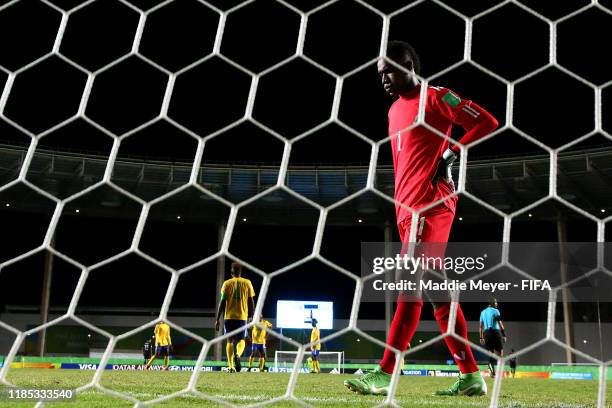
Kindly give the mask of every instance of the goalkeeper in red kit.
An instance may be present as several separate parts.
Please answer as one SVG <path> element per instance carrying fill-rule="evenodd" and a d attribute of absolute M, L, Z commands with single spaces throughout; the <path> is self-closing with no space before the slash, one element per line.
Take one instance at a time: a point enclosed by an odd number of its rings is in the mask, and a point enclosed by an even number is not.
<path fill-rule="evenodd" d="M 395 196 L 397 221 L 400 237 L 403 243 L 408 242 L 412 225 L 412 210 L 418 211 L 439 201 L 440 203 L 419 213 L 416 235 L 416 243 L 447 243 L 455 212 L 457 196 L 449 197 L 455 190 L 451 174 L 451 166 L 458 156 L 460 149 L 422 125 L 406 130 L 416 122 L 419 108 L 421 85 L 417 77 L 420 67 L 418 55 L 408 43 L 393 40 L 387 46 L 387 57 L 405 69 L 401 69 L 381 58 L 377 66 L 385 92 L 396 99 L 388 113 L 395 177 Z M 425 123 L 450 137 L 453 124 L 461 125 L 466 132 L 459 141 L 462 145 L 466 145 L 487 135 L 497 128 L 498 122 L 493 116 L 474 102 L 462 98 L 447 88 L 428 86 L 424 101 Z M 458 380 L 448 389 L 437 391 L 433 395 L 486 395 L 487 388 L 468 344 L 448 335 L 444 340 L 461 372 Z M 415 332 L 419 322 L 423 302 L 420 294 L 403 294 L 398 298 L 397 308 L 391 325 L 387 344 L 401 351 L 405 351 Z M 344 385 L 352 391 L 362 394 L 387 395 L 396 360 L 395 353 L 387 349 L 378 368 L 362 377 L 345 381 Z M 447 332 L 450 310 L 450 301 L 433 303 L 435 318 L 442 332 Z M 467 339 L 467 324 L 462 311 L 458 306 L 455 331 L 462 339 Z"/>

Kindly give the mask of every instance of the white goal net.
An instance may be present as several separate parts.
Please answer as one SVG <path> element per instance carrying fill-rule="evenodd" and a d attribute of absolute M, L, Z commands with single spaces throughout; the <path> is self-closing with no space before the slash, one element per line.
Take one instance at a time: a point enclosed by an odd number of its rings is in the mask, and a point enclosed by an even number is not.
<path fill-rule="evenodd" d="M 0 271 L 41 251 L 46 251 L 79 269 L 80 276 L 67 311 L 61 316 L 36 327 L 20 330 L 0 320 L 0 328 L 13 334 L 15 339 L 0 369 L 0 383 L 10 386 L 9 371 L 28 337 L 52 326 L 71 320 L 110 340 L 90 382 L 77 388 L 77 394 L 94 390 L 141 406 L 139 397 L 104 387 L 101 378 L 117 343 L 161 320 L 168 321 L 168 313 L 180 275 L 221 256 L 239 260 L 251 271 L 261 276 L 262 282 L 258 295 L 254 321 L 259 321 L 273 277 L 305 262 L 301 260 L 268 274 L 230 252 L 230 242 L 238 222 L 239 210 L 272 192 L 283 192 L 315 208 L 319 215 L 310 258 L 319 260 L 356 283 L 348 327 L 321 339 L 322 344 L 351 331 L 384 348 L 385 343 L 364 332 L 357 325 L 364 280 L 322 256 L 321 251 L 327 216 L 333 210 L 365 193 L 372 193 L 392 203 L 392 199 L 376 188 L 376 176 L 379 154 L 389 137 L 376 142 L 344 123 L 339 116 L 345 82 L 366 66 L 369 70 L 385 52 L 389 38 L 390 19 L 425 1 L 406 1 L 406 5 L 388 14 L 373 6 L 371 1 L 353 0 L 382 23 L 379 52 L 364 64 L 340 75 L 306 55 L 304 51 L 309 19 L 340 1 L 331 0 L 307 11 L 297 8 L 292 1 L 274 0 L 299 17 L 299 32 L 292 56 L 260 72 L 253 72 L 222 54 L 221 49 L 227 18 L 255 1 L 244 1 L 225 11 L 205 1 L 199 1 L 219 16 L 212 52 L 178 71 L 172 71 L 146 57 L 140 50 L 141 39 L 152 13 L 164 13 L 164 7 L 181 0 L 162 1 L 148 10 L 141 10 L 126 0 L 117 1 L 139 14 L 130 53 L 96 70 L 86 69 L 60 53 L 65 28 L 74 14 L 97 2 L 85 1 L 69 11 L 58 7 L 59 1 L 38 0 L 42 4 L 57 13 L 61 20 L 47 53 L 15 69 L 0 66 L 0 74 L 6 78 L 0 97 L 0 118 L 20 130 L 31 139 L 15 179 L 0 187 L 0 193 L 21 184 L 50 200 L 54 207 L 43 241 L 39 246 L 0 264 Z M 558 157 L 560 153 L 596 134 L 612 140 L 612 136 L 602 127 L 602 90 L 612 83 L 594 84 L 557 63 L 557 27 L 568 19 L 594 9 L 610 16 L 612 12 L 594 0 L 559 19 L 549 18 L 515 0 L 504 1 L 471 17 L 462 14 L 440 0 L 429 1 L 455 16 L 465 24 L 463 58 L 429 78 L 421 79 L 425 85 L 465 62 L 503 83 L 507 90 L 506 120 L 494 134 L 509 130 L 545 151 L 550 159 L 549 189 L 541 199 L 511 213 L 506 213 L 482 200 L 466 189 L 466 173 L 469 147 L 462 146 L 457 192 L 503 219 L 503 242 L 510 242 L 513 219 L 549 200 L 557 201 L 597 225 L 597 242 L 604 243 L 606 223 L 610 226 L 611 216 L 599 218 L 568 201 L 557 190 Z M 154 320 L 119 335 L 106 332 L 77 315 L 77 305 L 91 272 L 130 254 L 138 255 L 172 275 L 159 313 Z M 141 239 L 152 207 L 188 188 L 197 189 L 230 209 L 222 244 L 217 252 L 193 265 L 180 269 L 174 268 L 141 251 Z M 329 123 L 339 125 L 368 145 L 371 151 L 366 187 L 327 207 L 298 194 L 288 187 L 286 178 L 293 145 Z M 206 142 L 215 136 L 238 126 L 246 121 L 266 131 L 282 142 L 284 147 L 276 181 L 272 187 L 238 203 L 231 202 L 200 184 L 201 165 Z M 594 129 L 563 146 L 552 148 L 519 129 L 513 119 L 515 86 L 541 72 L 547 67 L 554 67 L 593 91 Z M 140 205 L 140 213 L 128 250 L 93 265 L 83 265 L 55 248 L 53 238 L 63 211 L 70 203 L 101 186 L 110 187 Z M 160 117 L 197 141 L 197 152 L 186 184 L 151 201 L 147 201 L 116 184 L 112 177 L 120 146 L 130 135 L 151 125 Z M 257 120 L 253 114 L 260 79 L 296 58 L 334 78 L 333 102 L 328 120 L 290 139 Z M 79 118 L 112 138 L 113 145 L 101 180 L 81 191 L 61 199 L 34 184 L 26 177 L 38 146 L 49 133 Z M 251 82 L 246 107 L 235 122 L 211 134 L 199 134 L 173 119 L 168 113 L 177 77 L 215 56 L 247 76 Z M 499 10 L 504 4 L 511 4 L 542 21 L 550 33 L 550 46 L 547 64 L 515 80 L 508 80 L 472 59 L 472 29 L 475 22 Z M 92 89 L 100 76 L 129 56 L 136 56 L 141 63 L 153 67 L 167 79 L 158 116 L 123 133 L 104 127 L 86 115 Z M 39 132 L 20 125 L 5 110 L 22 75 L 51 57 L 59 59 L 86 76 L 86 82 L 72 116 Z M 215 346 L 226 341 L 227 335 L 208 339 L 194 334 L 170 321 L 173 330 L 185 332 L 203 345 L 189 382 L 182 390 L 146 401 L 148 405 L 188 396 L 219 403 L 218 399 L 196 387 L 205 360 Z M 295 363 L 307 368 L 308 347 L 271 330 L 275 336 L 296 347 L 296 351 L 275 351 L 274 362 L 275 370 L 290 369 Z M 553 295 L 548 305 L 546 338 L 516 352 L 527 353 L 547 341 L 566 349 L 571 348 L 558 338 L 554 331 L 557 300 Z M 606 374 L 610 364 L 572 348 L 573 353 L 595 364 L 598 368 L 597 408 L 606 408 Z M 321 352 L 321 366 L 344 373 L 344 351 Z M 299 370 L 292 370 L 285 393 L 266 402 L 286 401 L 308 406 L 294 394 Z M 497 376 L 488 396 L 490 407 L 501 406 L 502 376 Z M 382 403 L 393 404 L 400 373 L 397 368 L 393 375 L 390 393 Z M 456 302 L 452 302 L 449 331 L 441 336 L 455 336 Z M 0 16 L 24 0 L 0 2 Z M 597 264 L 607 273 L 600 255 Z M 420 115 L 416 124 L 424 125 L 424 117 Z M 509 264 L 508 254 L 504 253 L 503 264 Z M 499 367 L 507 363 L 507 358 L 500 358 Z M 19 40 L 12 38 L 1 38 L 0 42 Z"/>

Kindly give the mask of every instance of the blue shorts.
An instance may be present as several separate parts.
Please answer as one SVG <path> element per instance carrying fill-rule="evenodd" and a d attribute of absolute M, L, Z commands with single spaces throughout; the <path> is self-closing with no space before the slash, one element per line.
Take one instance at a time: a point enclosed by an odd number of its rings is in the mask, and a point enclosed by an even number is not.
<path fill-rule="evenodd" d="M 258 351 L 261 353 L 265 353 L 265 345 L 263 344 L 257 344 L 253 343 L 252 346 L 252 353 L 256 352 L 254 351 Z"/>
<path fill-rule="evenodd" d="M 243 331 L 231 337 L 234 338 L 245 339 L 247 336 L 247 320 L 235 320 L 231 319 L 224 321 L 224 333 L 228 333 L 232 331 L 236 330 L 243 327 Z"/>
<path fill-rule="evenodd" d="M 170 346 L 168 345 L 164 346 L 157 346 L 156 351 L 156 355 L 162 355 L 164 356 L 169 355 Z"/>
<path fill-rule="evenodd" d="M 315 349 L 311 350 L 311 352 L 312 356 L 316 358 L 317 357 L 319 356 L 320 350 L 313 350 Z"/>

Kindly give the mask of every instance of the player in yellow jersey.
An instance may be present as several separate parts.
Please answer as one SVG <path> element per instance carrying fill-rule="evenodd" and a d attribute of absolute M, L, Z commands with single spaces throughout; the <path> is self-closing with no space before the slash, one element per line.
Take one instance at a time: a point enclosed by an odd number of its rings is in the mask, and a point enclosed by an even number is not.
<path fill-rule="evenodd" d="M 310 342 L 311 344 L 312 366 L 311 373 L 320 373 L 319 359 L 319 355 L 321 346 L 319 342 L 320 340 L 320 331 L 317 326 L 318 320 L 312 317 L 312 326 L 313 328 L 311 332 Z"/>
<path fill-rule="evenodd" d="M 145 367 L 145 369 L 149 369 L 155 359 L 163 357 L 164 359 L 164 370 L 168 370 L 169 362 L 169 355 L 172 344 L 170 333 L 170 326 L 162 320 L 156 325 L 154 329 L 155 339 L 155 354 L 150 358 Z"/>
<path fill-rule="evenodd" d="M 259 357 L 259 370 L 263 371 L 265 365 L 266 355 L 266 343 L 267 329 L 271 328 L 272 324 L 268 321 L 261 317 L 259 324 L 262 326 L 261 328 L 257 325 L 253 326 L 252 331 L 252 348 L 251 355 L 249 359 L 249 372 L 251 369 L 255 356 L 256 351 Z"/>
<path fill-rule="evenodd" d="M 250 280 L 242 277 L 242 265 L 235 262 L 231 264 L 231 273 L 232 277 L 223 283 L 221 291 L 221 300 L 218 307 L 216 318 L 215 330 L 219 331 L 221 314 L 224 313 L 224 332 L 228 333 L 242 328 L 242 330 L 228 339 L 226 349 L 229 372 L 241 371 L 241 364 L 240 359 L 245 347 L 245 340 L 247 333 L 247 320 L 252 318 L 254 310 L 254 300 L 255 292 Z"/>

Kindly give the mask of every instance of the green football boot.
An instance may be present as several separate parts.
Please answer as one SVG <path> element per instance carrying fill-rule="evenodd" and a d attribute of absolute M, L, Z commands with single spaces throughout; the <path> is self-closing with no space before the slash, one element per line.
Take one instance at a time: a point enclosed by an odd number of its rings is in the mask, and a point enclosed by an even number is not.
<path fill-rule="evenodd" d="M 487 385 L 480 372 L 476 372 L 467 374 L 460 374 L 458 379 L 449 389 L 436 391 L 431 395 L 438 396 L 482 396 L 487 394 Z"/>
<path fill-rule="evenodd" d="M 389 390 L 391 379 L 391 375 L 383 372 L 379 366 L 373 371 L 363 375 L 359 378 L 345 380 L 344 385 L 350 390 L 359 394 L 366 395 L 387 395 Z"/>

